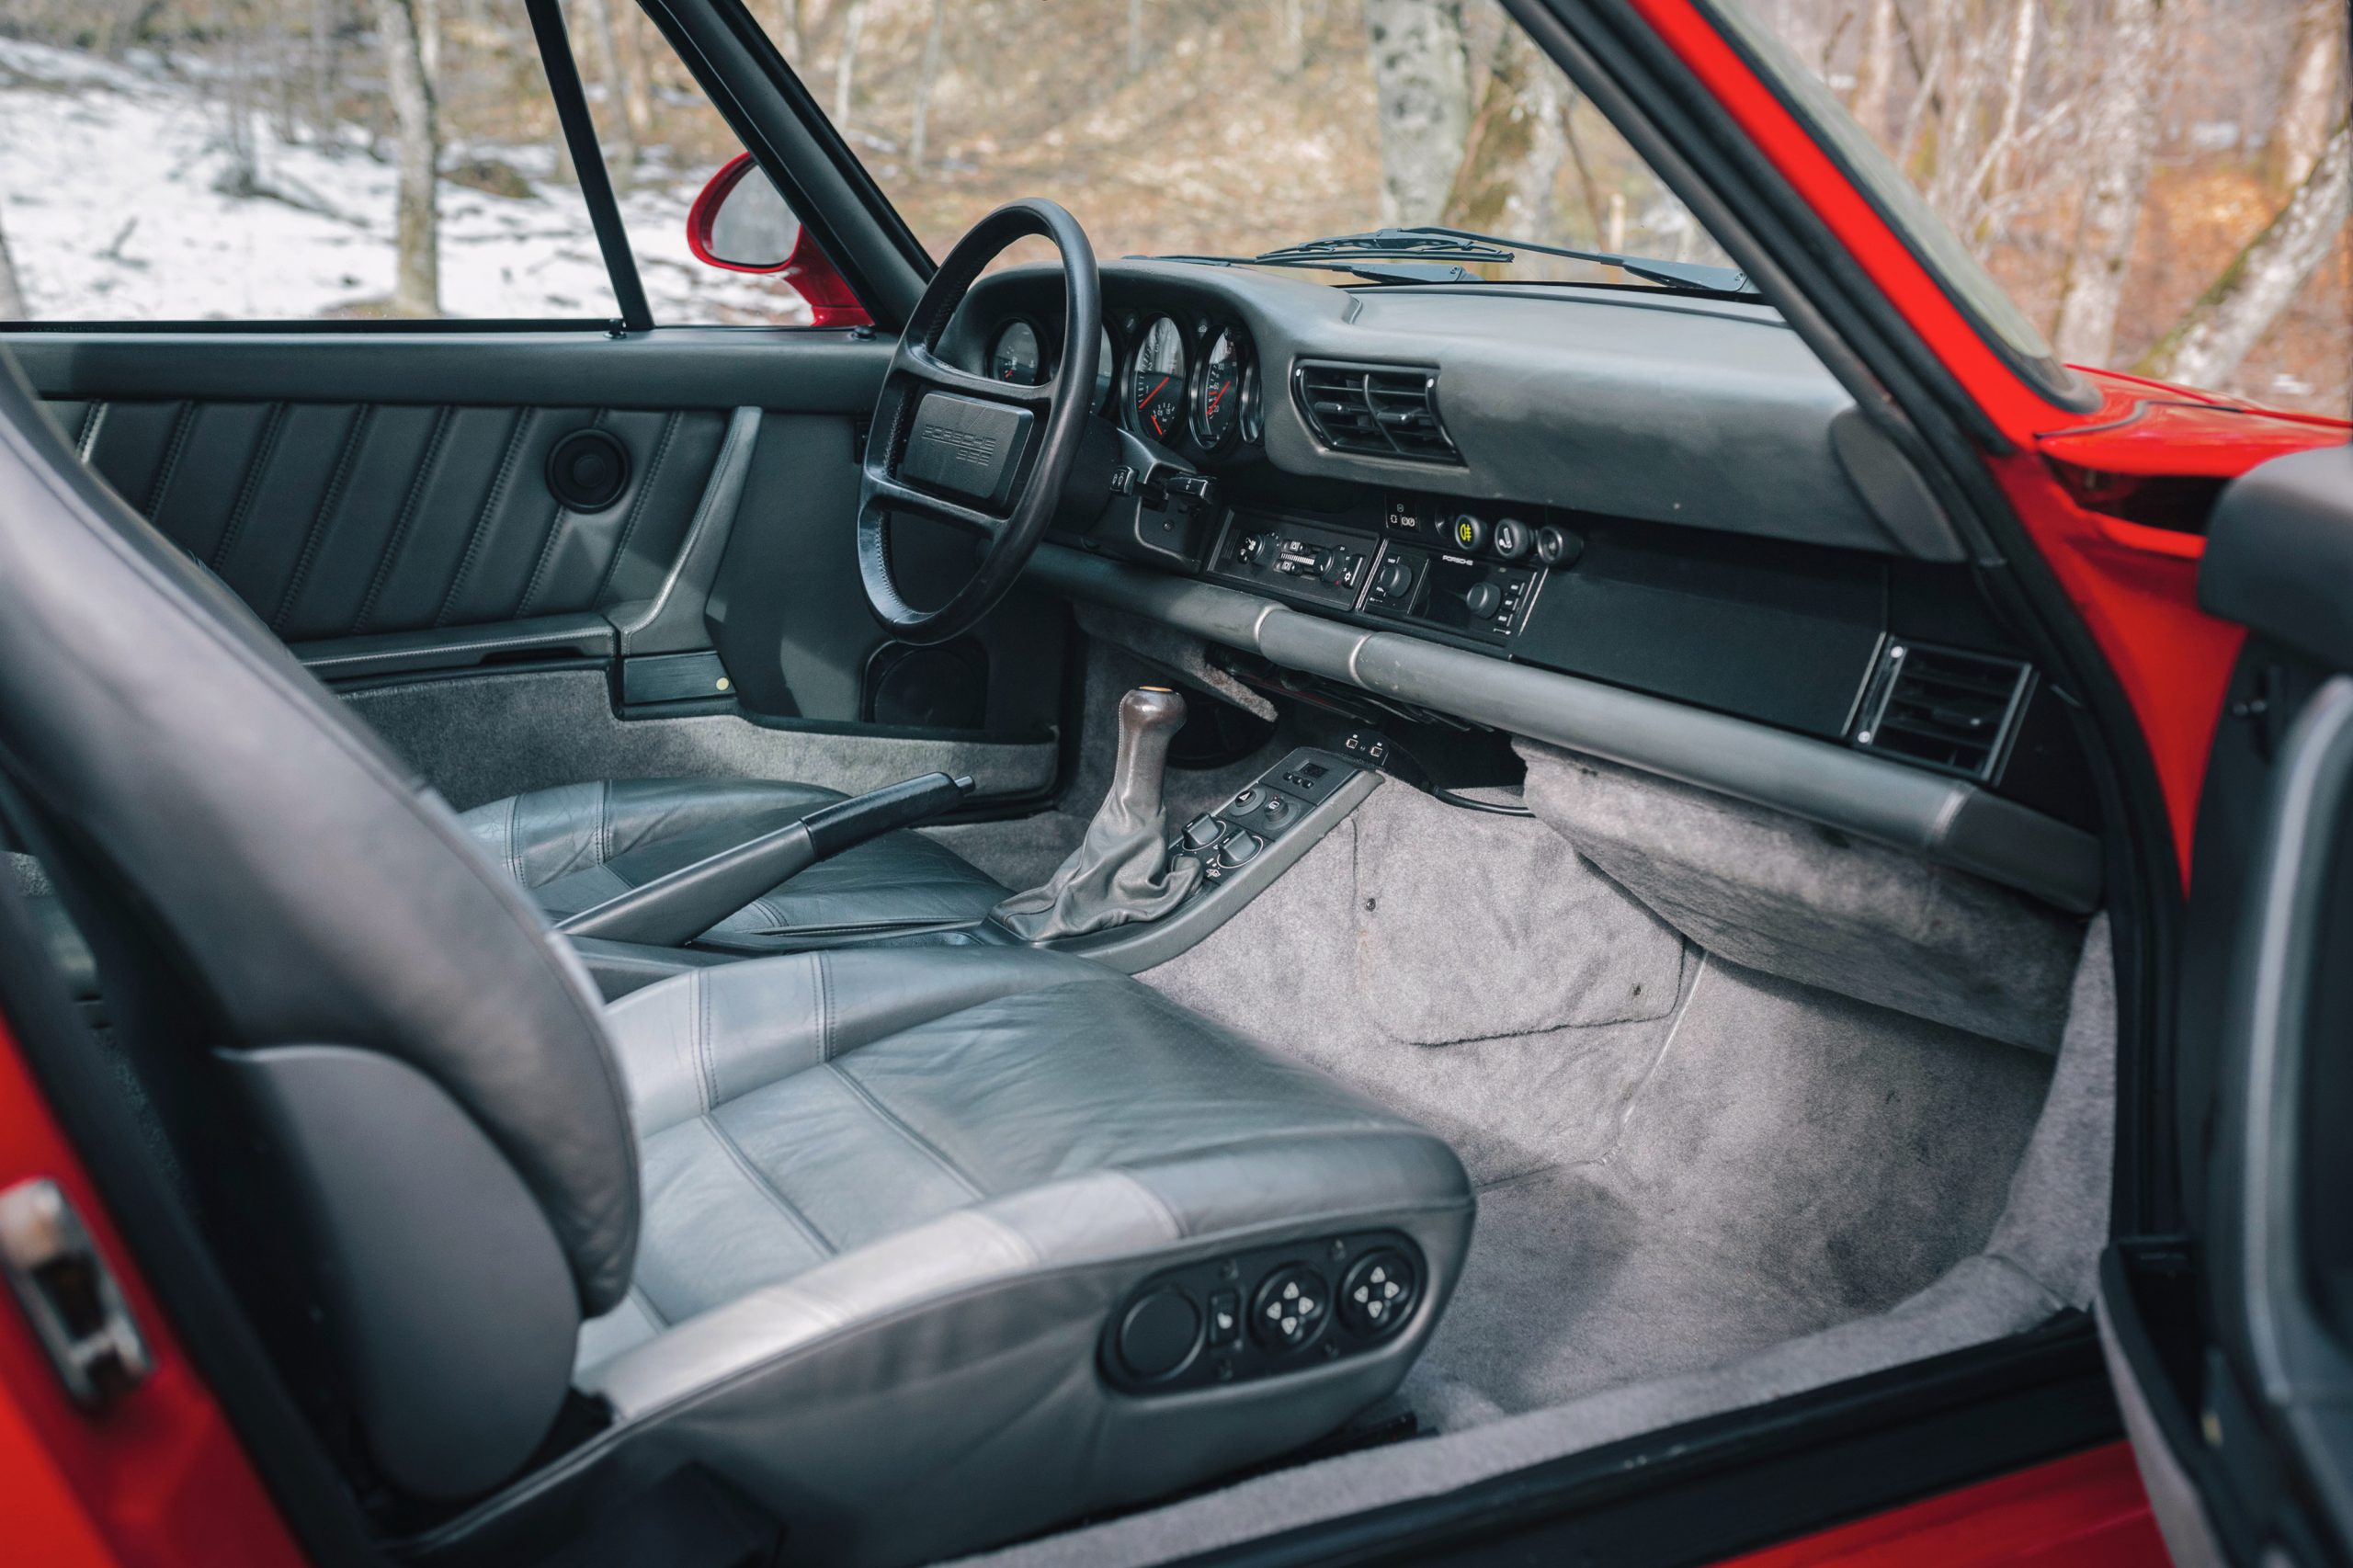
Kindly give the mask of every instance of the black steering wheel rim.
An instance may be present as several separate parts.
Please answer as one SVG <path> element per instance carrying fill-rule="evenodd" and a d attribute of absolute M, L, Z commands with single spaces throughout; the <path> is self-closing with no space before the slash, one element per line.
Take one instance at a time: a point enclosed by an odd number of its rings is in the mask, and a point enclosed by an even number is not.
<path fill-rule="evenodd" d="M 1084 447 L 1100 352 L 1101 287 L 1092 246 L 1074 216 L 1053 201 L 1031 199 L 1008 203 L 978 221 L 941 263 L 907 323 L 885 376 L 862 457 L 857 544 L 861 582 L 874 615 L 898 641 L 925 646 L 947 642 L 971 630 L 1008 592 L 1044 536 Z M 946 364 L 937 348 L 954 313 L 986 265 L 1017 239 L 1049 238 L 1060 253 L 1064 282 L 1064 324 L 1055 375 L 1033 388 L 1002 382 Z M 1029 411 L 1032 432 L 1005 504 L 994 508 L 909 482 L 899 475 L 911 426 L 925 398 L 936 392 Z M 891 566 L 887 521 L 893 514 L 924 517 L 980 534 L 989 541 L 972 577 L 947 602 L 926 611 L 915 608 L 903 595 Z"/>

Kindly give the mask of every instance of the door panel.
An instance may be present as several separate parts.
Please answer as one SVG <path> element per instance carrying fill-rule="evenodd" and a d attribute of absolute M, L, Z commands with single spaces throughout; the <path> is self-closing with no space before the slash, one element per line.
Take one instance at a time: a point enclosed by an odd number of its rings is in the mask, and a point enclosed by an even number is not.
<path fill-rule="evenodd" d="M 858 589 L 854 538 L 858 442 L 889 347 L 846 333 L 675 329 L 621 338 L 570 332 L 12 334 L 5 337 L 70 441 L 126 501 L 223 579 L 318 674 L 402 733 L 392 737 L 452 796 L 601 777 L 770 773 L 854 790 L 938 766 L 975 775 L 993 805 L 1049 795 L 1056 780 L 1065 615 L 1058 601 L 1021 591 L 935 671 L 886 642 Z M 611 506 L 579 513 L 560 505 L 545 476 L 549 449 L 570 431 L 606 429 L 629 450 L 630 479 Z M 495 665 L 596 675 L 607 717 L 562 736 L 524 716 L 485 668 Z M 970 571 L 970 540 L 902 526 L 893 552 L 913 590 Z M 489 774 L 426 739 L 464 736 L 465 750 L 511 753 Z"/>
<path fill-rule="evenodd" d="M 725 417 L 705 411 L 293 403 L 92 402 L 55 407 L 87 462 L 169 537 L 215 571 L 288 642 L 499 622 L 595 609 L 652 595 L 676 555 L 717 455 Z M 585 514 L 566 509 L 549 490 L 548 451 L 566 433 L 594 426 L 614 434 L 630 452 L 631 479 L 610 506 Z"/>

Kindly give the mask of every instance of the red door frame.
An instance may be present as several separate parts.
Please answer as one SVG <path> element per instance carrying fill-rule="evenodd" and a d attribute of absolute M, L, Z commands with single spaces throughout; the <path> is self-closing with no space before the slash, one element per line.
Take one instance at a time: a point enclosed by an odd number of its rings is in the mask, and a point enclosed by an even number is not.
<path fill-rule="evenodd" d="M 46 1568 L 297 1568 L 304 1560 L 255 1473 L 227 1418 L 195 1370 L 34 1079 L 6 1024 L 0 1018 L 0 1190 L 27 1178 L 48 1177 L 63 1188 L 115 1275 L 154 1364 L 150 1377 L 104 1414 L 90 1415 L 73 1403 L 13 1297 L 0 1304 L 0 1560 Z"/>

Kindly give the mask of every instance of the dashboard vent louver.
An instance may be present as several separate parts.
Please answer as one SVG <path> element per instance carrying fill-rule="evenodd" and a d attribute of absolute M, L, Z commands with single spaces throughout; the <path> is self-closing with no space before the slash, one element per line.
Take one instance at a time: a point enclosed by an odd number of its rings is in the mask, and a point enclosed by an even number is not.
<path fill-rule="evenodd" d="M 2028 698 L 2033 672 L 2016 660 L 1956 650 L 1925 646 L 1897 639 L 1889 643 L 1864 699 L 1854 737 L 1856 744 L 1982 782 L 1991 782 L 1998 771 Z"/>
<path fill-rule="evenodd" d="M 1339 451 L 1458 465 L 1461 461 L 1439 418 L 1436 403 L 1436 371 L 1402 367 L 1370 366 L 1327 361 L 1298 361 L 1293 368 L 1293 389 L 1302 414 L 1321 444 Z"/>

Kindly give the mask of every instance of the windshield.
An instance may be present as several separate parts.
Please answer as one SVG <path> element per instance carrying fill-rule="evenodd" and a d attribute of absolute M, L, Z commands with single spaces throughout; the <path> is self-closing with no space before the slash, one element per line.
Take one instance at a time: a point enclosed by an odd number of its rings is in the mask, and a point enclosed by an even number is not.
<path fill-rule="evenodd" d="M 1072 209 L 1101 255 L 1246 256 L 1310 240 L 1406 225 L 1439 224 L 1581 249 L 1729 267 L 1724 253 L 1494 0 L 1219 0 L 1180 5 L 1160 0 L 834 0 L 824 6 L 787 4 L 754 8 L 929 252 L 941 256 L 976 219 L 1008 199 L 1045 194 Z M 1643 282 L 1616 267 L 1526 252 L 1470 267 L 1479 278 Z"/>

